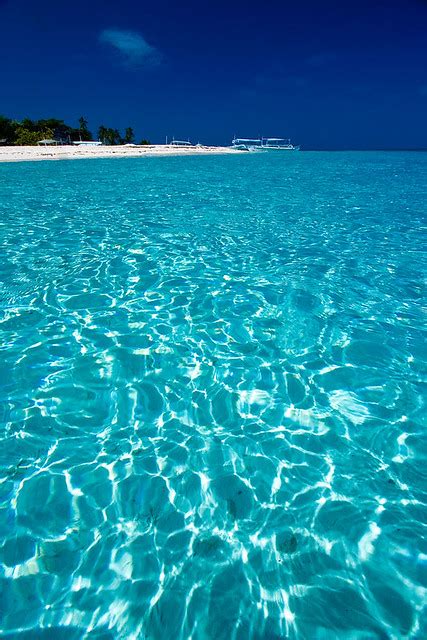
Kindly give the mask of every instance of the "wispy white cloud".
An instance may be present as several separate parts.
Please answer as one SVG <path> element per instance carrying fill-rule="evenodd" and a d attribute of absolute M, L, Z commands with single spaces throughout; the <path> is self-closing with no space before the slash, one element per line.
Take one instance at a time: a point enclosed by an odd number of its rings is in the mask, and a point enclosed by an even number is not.
<path fill-rule="evenodd" d="M 158 64 L 161 60 L 161 56 L 160 52 L 149 44 L 142 35 L 134 31 L 115 29 L 106 29 L 101 32 L 99 36 L 99 41 L 112 46 L 121 54 L 123 62 L 133 65 L 145 65 L 150 66 Z"/>

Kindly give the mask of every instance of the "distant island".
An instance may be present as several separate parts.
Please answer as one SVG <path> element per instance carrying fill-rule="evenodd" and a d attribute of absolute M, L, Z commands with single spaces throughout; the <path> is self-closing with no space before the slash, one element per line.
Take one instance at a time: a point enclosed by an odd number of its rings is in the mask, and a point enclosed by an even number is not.
<path fill-rule="evenodd" d="M 0 115 L 0 145 L 34 146 L 43 141 L 51 141 L 61 145 L 72 144 L 79 141 L 90 141 L 94 139 L 88 127 L 88 122 L 83 116 L 78 119 L 79 127 L 73 127 L 67 124 L 63 120 L 53 118 L 34 120 L 27 118 L 19 121 Z M 127 127 L 123 136 L 118 129 L 100 125 L 98 129 L 98 140 L 106 145 L 119 145 L 135 143 L 135 136 L 132 127 Z M 149 140 L 143 139 L 137 144 L 146 145 L 150 144 Z"/>

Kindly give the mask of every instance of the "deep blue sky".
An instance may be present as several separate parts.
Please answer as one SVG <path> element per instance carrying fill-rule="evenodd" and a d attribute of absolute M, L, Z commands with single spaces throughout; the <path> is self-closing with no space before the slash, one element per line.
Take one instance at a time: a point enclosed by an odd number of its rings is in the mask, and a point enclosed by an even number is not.
<path fill-rule="evenodd" d="M 66 3 L 61 0 L 0 0 L 0 113 L 12 117 L 59 117 L 74 125 L 81 114 L 86 116 L 94 133 L 99 124 L 121 128 L 133 126 L 138 136 L 162 143 L 166 135 L 209 143 L 228 143 L 234 134 L 241 136 L 288 136 L 306 148 L 358 148 L 427 147 L 427 0 L 267 0 L 255 2 L 251 0 L 180 0 L 75 0 Z"/>

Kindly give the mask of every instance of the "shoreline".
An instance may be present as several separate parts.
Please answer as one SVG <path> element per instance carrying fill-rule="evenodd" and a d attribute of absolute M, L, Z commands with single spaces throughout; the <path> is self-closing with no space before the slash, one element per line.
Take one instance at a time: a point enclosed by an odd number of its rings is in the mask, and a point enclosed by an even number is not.
<path fill-rule="evenodd" d="M 123 145 L 101 146 L 57 145 L 59 146 L 8 146 L 0 147 L 0 162 L 18 162 L 52 160 L 72 160 L 77 159 L 123 157 L 148 157 L 202 155 L 225 154 L 235 154 L 240 152 L 229 147 L 212 147 L 208 146 L 194 147 L 178 147 L 171 145 L 140 145 L 133 147 L 128 147 Z"/>

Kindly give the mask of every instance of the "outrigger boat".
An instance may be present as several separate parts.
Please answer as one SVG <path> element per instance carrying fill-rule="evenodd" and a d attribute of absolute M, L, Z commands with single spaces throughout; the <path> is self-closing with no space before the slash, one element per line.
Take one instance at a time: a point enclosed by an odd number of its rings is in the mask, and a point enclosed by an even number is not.
<path fill-rule="evenodd" d="M 234 138 L 232 141 L 232 148 L 242 151 L 258 151 L 262 150 L 261 143 L 261 139 L 248 139 Z"/>
<path fill-rule="evenodd" d="M 290 139 L 278 138 L 263 138 L 252 139 L 234 138 L 232 141 L 232 147 L 238 150 L 257 151 L 296 151 L 300 150 L 300 146 L 291 144 Z"/>
<path fill-rule="evenodd" d="M 289 139 L 275 138 L 262 138 L 262 148 L 269 150 L 287 150 L 296 151 L 300 150 L 300 145 L 293 145 Z"/>

